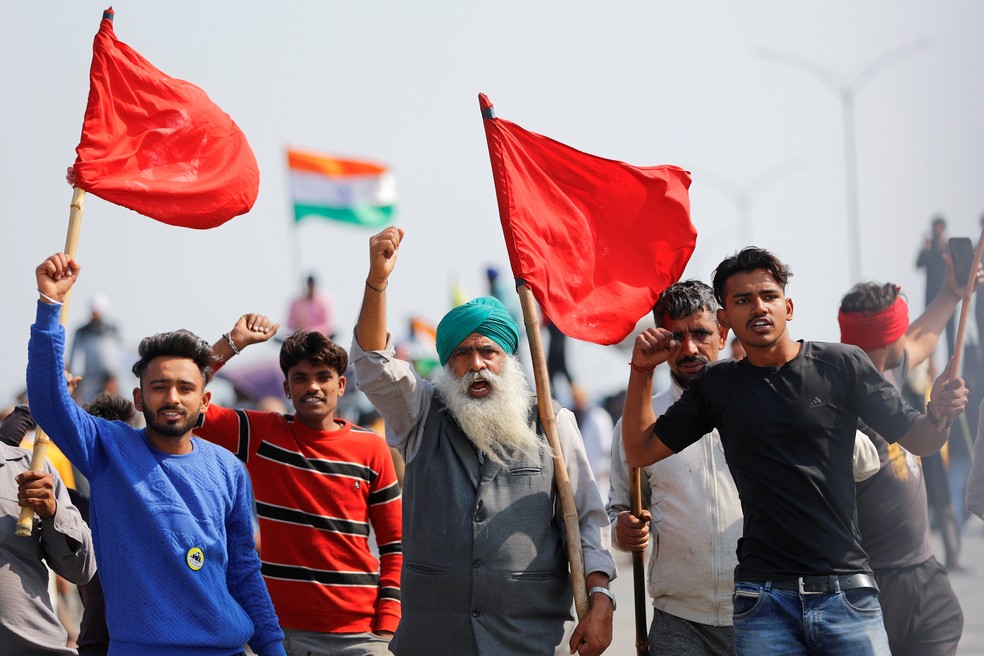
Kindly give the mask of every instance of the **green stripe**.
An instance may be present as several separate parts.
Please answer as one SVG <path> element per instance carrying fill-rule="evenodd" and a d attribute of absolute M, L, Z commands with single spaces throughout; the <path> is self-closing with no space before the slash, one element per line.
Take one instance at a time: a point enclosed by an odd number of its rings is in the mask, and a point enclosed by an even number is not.
<path fill-rule="evenodd" d="M 389 224 L 395 215 L 395 206 L 381 206 L 359 205 L 351 207 L 342 208 L 314 205 L 294 204 L 295 222 L 299 222 L 304 218 L 313 217 L 344 222 L 369 227 L 380 227 Z"/>

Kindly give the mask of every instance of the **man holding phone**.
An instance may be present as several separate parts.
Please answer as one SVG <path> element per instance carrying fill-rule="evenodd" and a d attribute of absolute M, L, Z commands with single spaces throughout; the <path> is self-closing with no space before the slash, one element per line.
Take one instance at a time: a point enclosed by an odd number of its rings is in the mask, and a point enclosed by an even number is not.
<path fill-rule="evenodd" d="M 934 300 L 946 286 L 946 270 L 945 255 L 947 251 L 946 221 L 940 214 L 932 219 L 930 236 L 925 239 L 916 261 L 916 267 L 925 269 L 926 282 L 925 287 L 925 306 L 927 310 Z M 948 356 L 952 355 L 955 331 L 954 322 L 951 318 L 946 325 Z M 931 377 L 935 376 L 936 370 L 930 360 Z"/>

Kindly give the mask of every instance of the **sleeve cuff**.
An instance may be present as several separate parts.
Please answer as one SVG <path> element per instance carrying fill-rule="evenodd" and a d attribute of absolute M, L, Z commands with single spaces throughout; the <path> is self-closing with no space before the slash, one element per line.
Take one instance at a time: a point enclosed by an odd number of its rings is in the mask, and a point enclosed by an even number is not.
<path fill-rule="evenodd" d="M 383 611 L 376 616 L 374 632 L 387 631 L 385 632 L 395 633 L 400 621 L 400 615 L 397 613 Z"/>
<path fill-rule="evenodd" d="M 37 311 L 37 322 L 39 326 L 43 325 L 50 324 L 53 317 L 58 317 L 62 306 L 54 304 L 46 303 L 39 299 L 37 302 L 38 306 Z M 57 319 L 54 320 L 57 324 Z"/>
<path fill-rule="evenodd" d="M 50 518 L 41 518 L 42 526 L 51 526 L 55 532 L 68 537 L 76 541 L 80 546 L 73 551 L 77 551 L 83 545 L 84 541 L 80 525 L 82 521 L 80 516 L 65 509 L 63 503 L 59 502 L 56 507 L 56 511 L 54 516 Z"/>
<path fill-rule="evenodd" d="M 287 656 L 282 639 L 278 639 L 259 645 L 250 645 L 258 656 Z"/>

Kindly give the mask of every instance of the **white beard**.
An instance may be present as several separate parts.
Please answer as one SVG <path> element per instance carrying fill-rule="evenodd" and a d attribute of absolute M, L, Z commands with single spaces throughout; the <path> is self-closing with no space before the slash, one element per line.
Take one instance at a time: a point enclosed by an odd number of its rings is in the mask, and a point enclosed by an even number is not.
<path fill-rule="evenodd" d="M 551 449 L 529 424 L 531 391 L 517 358 L 507 355 L 501 374 L 497 375 L 487 369 L 480 372 L 469 372 L 459 379 L 448 366 L 433 371 L 432 378 L 436 391 L 473 445 L 490 460 L 505 467 L 525 456 L 537 456 Z M 493 390 L 484 398 L 471 398 L 466 391 L 477 380 L 486 380 Z"/>

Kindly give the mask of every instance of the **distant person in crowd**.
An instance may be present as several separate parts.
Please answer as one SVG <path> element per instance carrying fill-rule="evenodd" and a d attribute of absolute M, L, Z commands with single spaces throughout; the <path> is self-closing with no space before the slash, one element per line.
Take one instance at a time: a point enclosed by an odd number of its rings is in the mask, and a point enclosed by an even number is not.
<path fill-rule="evenodd" d="M 936 561 L 931 547 L 927 494 L 920 459 L 894 443 L 889 443 L 873 430 L 861 424 L 880 452 L 880 471 L 857 486 L 857 510 L 862 546 L 867 554 L 880 590 L 879 597 L 892 654 L 896 656 L 951 656 L 956 653 L 963 626 L 963 614 L 944 567 Z M 934 351 L 947 322 L 954 313 L 961 293 L 954 278 L 952 266 L 947 262 L 946 288 L 941 289 L 922 315 L 910 324 L 908 306 L 897 285 L 866 282 L 857 284 L 842 298 L 838 316 L 842 343 L 860 347 L 885 379 L 902 393 L 910 369 L 927 360 Z"/>
<path fill-rule="evenodd" d="M 653 327 L 636 337 L 622 426 L 623 444 L 629 466 L 647 466 L 683 450 L 717 427 L 729 467 L 739 491 L 744 519 L 735 572 L 733 623 L 738 656 L 799 653 L 860 656 L 887 653 L 888 642 L 878 601 L 877 586 L 860 543 L 856 521 L 853 458 L 858 418 L 887 439 L 919 454 L 936 452 L 946 440 L 947 430 L 940 427 L 963 412 L 968 394 L 962 380 L 945 373 L 933 386 L 930 416 L 921 415 L 903 402 L 896 388 L 886 381 L 858 347 L 793 340 L 786 327 L 793 316 L 793 302 L 784 294 L 791 270 L 767 250 L 750 247 L 723 260 L 715 271 L 713 289 L 720 305 L 718 320 L 737 334 L 747 353 L 744 360 L 720 360 L 706 365 L 701 375 L 691 379 L 681 398 L 657 418 L 650 400 L 654 367 L 677 355 L 681 346 L 669 330 Z"/>
<path fill-rule="evenodd" d="M 98 293 L 90 299 L 90 320 L 76 330 L 69 355 L 67 368 L 71 371 L 81 374 L 82 379 L 75 393 L 75 397 L 80 404 L 86 403 L 103 391 L 118 392 L 118 379 L 122 355 L 122 340 L 118 327 L 106 317 L 110 307 L 108 299 L 104 294 Z"/>
<path fill-rule="evenodd" d="M 590 606 L 566 645 L 561 646 L 573 601 L 551 453 L 537 421 L 536 403 L 516 356 L 520 329 L 501 302 L 485 296 L 452 309 L 439 323 L 436 339 L 441 366 L 429 380 L 422 379 L 409 363 L 395 358 L 392 338 L 386 327 L 387 286 L 405 233 L 394 226 L 370 238 L 370 262 L 362 305 L 351 350 L 358 384 L 387 423 L 387 438 L 405 457 L 403 616 L 390 649 L 399 656 L 536 654 L 575 653 L 586 656 L 600 655 L 611 643 L 614 597 L 607 585 L 616 572 L 608 546 L 608 522 L 572 413 L 555 405 L 556 425 L 576 504 Z"/>
<path fill-rule="evenodd" d="M 573 387 L 575 383 L 574 379 L 568 368 L 566 344 L 567 346 L 567 337 L 551 319 L 544 314 L 543 323 L 549 336 L 546 355 L 546 366 L 553 390 L 558 380 L 564 380 L 569 387 Z"/>
<path fill-rule="evenodd" d="M 3 421 L 0 431 L 4 438 L 0 445 L 0 553 L 3 565 L 0 569 L 0 652 L 7 654 L 55 655 L 76 654 L 76 650 L 67 647 L 68 633 L 56 616 L 48 591 L 49 567 L 59 575 L 76 584 L 84 584 L 94 575 L 96 567 L 90 530 L 71 501 L 66 488 L 55 470 L 46 462 L 40 472 L 30 471 L 31 452 L 12 445 L 34 424 L 24 405 L 19 407 Z M 16 525 L 23 507 L 30 507 L 35 513 L 31 537 L 20 537 L 15 534 Z M 63 376 L 59 384 L 65 385 Z"/>
<path fill-rule="evenodd" d="M 510 315 L 517 324 L 522 325 L 522 312 L 519 306 L 519 298 L 514 285 L 503 285 L 499 270 L 493 266 L 486 267 L 486 277 L 488 285 L 488 295 L 493 297 L 503 303 Z"/>
<path fill-rule="evenodd" d="M 966 490 L 965 501 L 967 510 L 984 520 L 984 437 L 984 401 L 981 406 L 974 450 L 973 466 L 969 475 Z"/>
<path fill-rule="evenodd" d="M 961 563 L 960 554 L 962 547 L 962 541 L 956 516 L 956 505 L 960 501 L 952 497 L 949 481 L 948 465 L 942 453 L 937 453 L 925 456 L 921 460 L 927 493 L 927 499 L 934 526 L 939 530 L 944 549 L 944 562 L 947 569 L 952 572 L 963 572 L 964 568 Z M 922 398 L 912 400 L 911 404 L 917 408 L 921 407 Z"/>
<path fill-rule="evenodd" d="M 946 221 L 942 216 L 936 215 L 931 222 L 930 235 L 924 239 L 923 244 L 916 261 L 916 267 L 925 269 L 925 307 L 928 308 L 933 301 L 945 286 L 947 265 L 944 257 L 948 252 L 948 242 L 946 234 Z M 951 316 L 946 325 L 946 340 L 948 356 L 952 356 L 953 352 L 955 336 L 955 324 Z M 936 371 L 931 361 L 932 376 Z"/>
<path fill-rule="evenodd" d="M 732 358 L 736 360 L 740 360 L 744 358 L 746 354 L 741 342 L 737 337 L 733 337 L 730 342 L 730 353 Z"/>
<path fill-rule="evenodd" d="M 607 489 L 611 460 L 611 448 L 614 425 L 610 414 L 591 399 L 587 390 L 577 384 L 571 387 L 572 402 L 572 411 L 582 436 L 586 454 L 599 489 Z"/>
<path fill-rule="evenodd" d="M 330 338 L 335 338 L 335 314 L 334 303 L 330 297 L 319 292 L 317 288 L 317 281 L 315 275 L 309 275 L 306 279 L 306 285 L 305 292 L 291 302 L 288 314 L 287 326 L 291 331 L 302 330 L 311 330 L 320 332 Z"/>
<path fill-rule="evenodd" d="M 974 297 L 974 317 L 978 344 L 984 346 L 984 287 L 979 287 L 975 290 Z M 982 214 L 979 221 L 980 227 L 984 232 L 984 214 Z M 984 368 L 984 364 L 979 359 L 975 366 Z M 979 358 L 984 354 L 979 353 Z"/>
<path fill-rule="evenodd" d="M 229 409 L 210 403 L 196 434 L 235 453 L 245 463 L 253 482 L 262 548 L 262 571 L 285 635 L 284 645 L 289 654 L 384 655 L 400 620 L 400 574 L 402 563 L 402 519 L 400 490 L 387 444 L 377 433 L 336 417 L 337 402 L 346 390 L 347 352 L 319 331 L 298 330 L 284 340 L 280 352 L 284 394 L 294 407 L 294 414 Z M 270 340 L 279 326 L 262 314 L 240 316 L 234 327 L 212 345 L 219 367 L 248 346 Z M 374 533 L 380 556 L 378 561 L 370 549 L 370 527 Z"/>
<path fill-rule="evenodd" d="M 143 339 L 133 371 L 140 384 L 133 392 L 135 408 L 144 414 L 145 430 L 91 416 L 73 402 L 64 383 L 64 331 L 57 320 L 61 303 L 77 279 L 79 263 L 63 253 L 55 253 L 36 268 L 36 283 L 40 296 L 30 340 L 27 379 L 32 416 L 90 481 L 93 533 L 105 599 L 112 654 L 211 654 L 229 656 L 241 654 L 247 641 L 258 656 L 284 655 L 283 635 L 260 572 L 260 562 L 253 545 L 251 513 L 252 491 L 245 467 L 227 451 L 191 435 L 208 406 L 211 394 L 205 389 L 213 362 L 211 346 L 184 329 Z"/>

